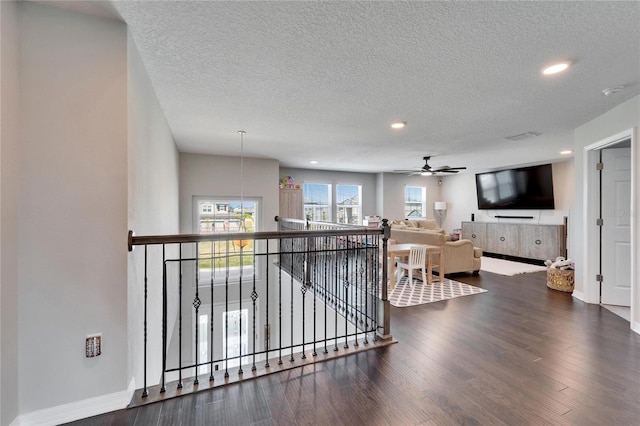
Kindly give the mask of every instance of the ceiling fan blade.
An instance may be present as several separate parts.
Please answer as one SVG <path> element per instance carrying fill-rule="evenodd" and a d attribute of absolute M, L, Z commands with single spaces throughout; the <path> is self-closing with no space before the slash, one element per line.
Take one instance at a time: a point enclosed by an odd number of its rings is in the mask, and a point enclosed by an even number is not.
<path fill-rule="evenodd" d="M 440 167 L 436 167 L 429 169 L 434 172 L 449 170 L 452 169 L 451 167 L 447 166 L 442 166 Z"/>

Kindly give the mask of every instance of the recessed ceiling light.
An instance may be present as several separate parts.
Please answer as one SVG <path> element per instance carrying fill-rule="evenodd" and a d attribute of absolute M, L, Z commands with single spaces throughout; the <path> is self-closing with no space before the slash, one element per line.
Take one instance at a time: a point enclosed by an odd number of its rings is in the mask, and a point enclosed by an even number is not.
<path fill-rule="evenodd" d="M 391 124 L 391 127 L 394 129 L 400 129 L 405 127 L 407 123 L 403 121 L 396 121 Z"/>
<path fill-rule="evenodd" d="M 419 174 L 422 176 L 430 176 L 434 174 L 431 172 L 423 172 Z"/>
<path fill-rule="evenodd" d="M 316 160 L 312 160 L 311 159 L 310 164 L 318 164 L 318 161 Z"/>
<path fill-rule="evenodd" d="M 562 155 L 568 155 L 573 153 L 573 151 L 571 150 L 564 150 L 559 153 Z"/>
<path fill-rule="evenodd" d="M 564 71 L 569 67 L 569 63 L 567 62 L 563 62 L 561 63 L 553 64 L 553 65 L 546 67 L 542 69 L 542 73 L 545 75 L 549 75 L 558 73 Z"/>

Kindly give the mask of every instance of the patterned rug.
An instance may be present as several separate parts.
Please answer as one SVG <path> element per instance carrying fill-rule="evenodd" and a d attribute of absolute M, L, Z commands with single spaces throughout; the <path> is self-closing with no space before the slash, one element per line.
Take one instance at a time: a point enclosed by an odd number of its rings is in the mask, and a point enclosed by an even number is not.
<path fill-rule="evenodd" d="M 402 277 L 400 281 L 388 295 L 391 305 L 398 307 L 405 307 L 445 300 L 463 296 L 487 292 L 487 290 L 445 278 L 443 283 L 433 281 L 432 285 L 427 285 L 418 279 L 414 279 L 414 286 L 408 285 L 408 277 Z"/>

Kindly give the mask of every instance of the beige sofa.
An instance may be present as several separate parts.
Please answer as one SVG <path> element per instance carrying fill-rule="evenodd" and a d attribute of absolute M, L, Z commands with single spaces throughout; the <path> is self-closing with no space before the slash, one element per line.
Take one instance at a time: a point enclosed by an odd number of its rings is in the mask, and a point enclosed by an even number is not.
<path fill-rule="evenodd" d="M 472 272 L 477 273 L 480 269 L 481 263 L 482 249 L 473 246 L 472 241 L 468 240 L 448 241 L 443 230 L 438 230 L 420 229 L 416 227 L 405 227 L 391 226 L 390 238 L 398 244 L 408 243 L 425 244 L 442 246 L 444 251 L 444 275 L 459 272 Z M 437 271 L 439 268 L 433 268 Z"/>
<path fill-rule="evenodd" d="M 419 230 L 428 230 L 440 232 L 445 233 L 443 229 L 438 227 L 435 219 L 410 220 L 407 219 L 403 220 L 398 220 L 390 221 L 389 223 L 392 228 L 404 229 Z"/>

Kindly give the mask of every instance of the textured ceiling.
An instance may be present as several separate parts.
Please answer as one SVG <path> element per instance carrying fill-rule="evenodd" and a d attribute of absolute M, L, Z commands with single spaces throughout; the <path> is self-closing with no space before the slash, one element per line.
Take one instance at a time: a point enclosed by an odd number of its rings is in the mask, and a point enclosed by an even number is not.
<path fill-rule="evenodd" d="M 180 151 L 238 156 L 240 149 L 238 130 L 246 130 L 244 155 L 279 159 L 282 166 L 375 172 L 421 167 L 423 155 L 432 154 L 431 166 L 467 166 L 472 170 L 556 160 L 560 150 L 573 148 L 573 129 L 640 93 L 640 2 L 511 1 L 507 2 L 301 2 L 116 1 L 109 3 L 127 24 L 142 57 Z M 541 67 L 558 60 L 572 60 L 570 71 L 548 78 L 540 74 Z M 518 141 L 506 141 L 505 137 L 531 131 L 541 132 L 539 137 Z M 602 89 L 624 84 L 624 92 L 604 97 Z M 392 120 L 407 120 L 408 126 L 399 132 L 388 127 Z"/>

